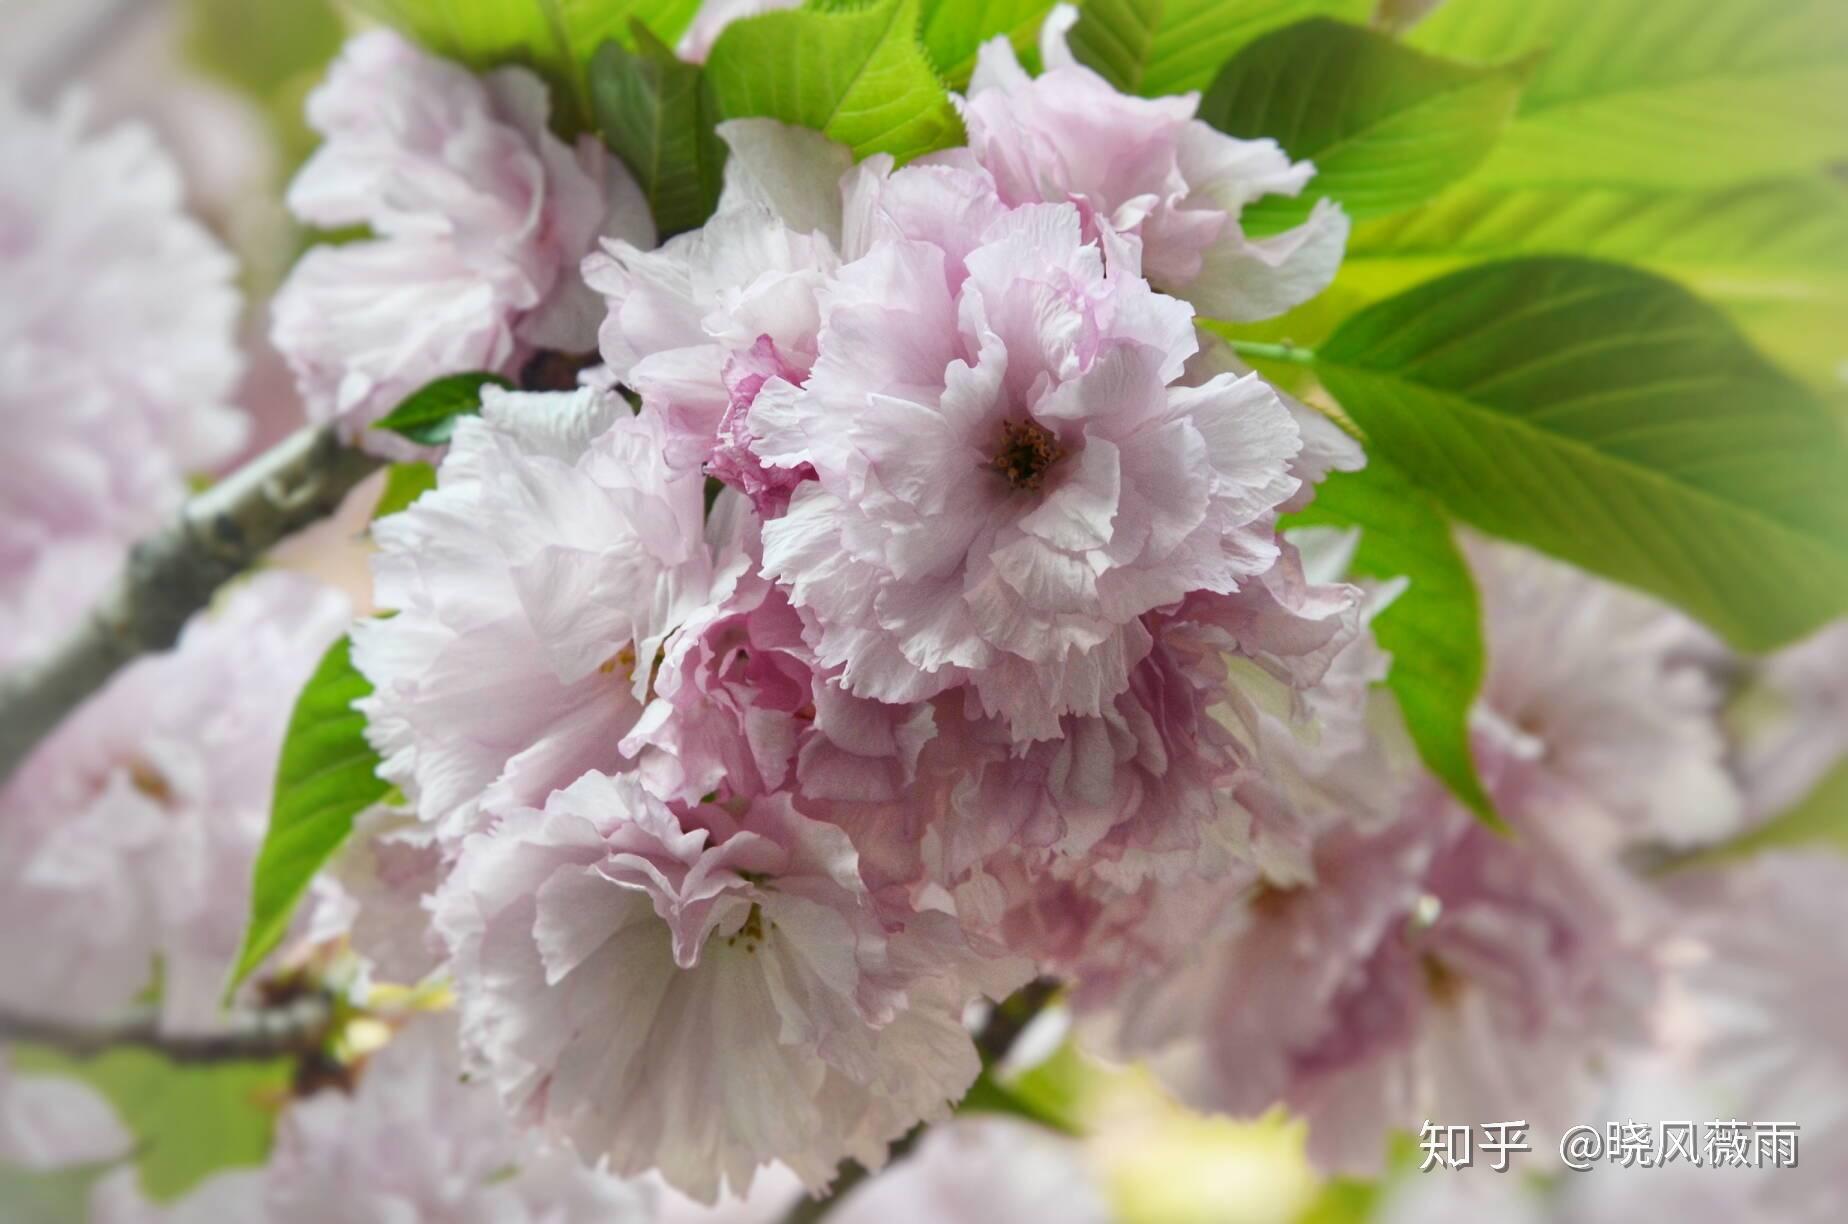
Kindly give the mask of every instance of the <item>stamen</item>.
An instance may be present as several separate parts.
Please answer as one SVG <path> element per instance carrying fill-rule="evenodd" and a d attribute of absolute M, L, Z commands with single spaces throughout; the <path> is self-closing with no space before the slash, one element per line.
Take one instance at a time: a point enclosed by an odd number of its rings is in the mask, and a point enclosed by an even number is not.
<path fill-rule="evenodd" d="M 1005 476 L 1010 486 L 1016 490 L 1036 491 L 1042 486 L 1046 472 L 1066 455 L 1055 434 L 1035 421 L 1029 420 L 1002 422 L 1000 446 L 989 464 Z"/>

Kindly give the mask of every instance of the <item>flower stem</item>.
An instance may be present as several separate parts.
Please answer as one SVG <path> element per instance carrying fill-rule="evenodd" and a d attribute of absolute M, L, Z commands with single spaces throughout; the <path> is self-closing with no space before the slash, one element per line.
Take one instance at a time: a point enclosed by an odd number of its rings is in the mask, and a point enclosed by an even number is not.
<path fill-rule="evenodd" d="M 1304 365 L 1309 365 L 1314 362 L 1316 355 L 1313 349 L 1287 344 L 1232 339 L 1227 341 L 1233 350 L 1241 356 L 1255 359 Z"/>
<path fill-rule="evenodd" d="M 0 1043 L 42 1046 L 76 1058 L 89 1058 L 113 1049 L 129 1047 L 148 1050 L 180 1064 L 253 1061 L 311 1054 L 325 1045 L 331 1022 L 331 1010 L 324 999 L 311 997 L 282 1008 L 247 1013 L 233 1018 L 230 1027 L 221 1032 L 202 1034 L 164 1032 L 152 1011 L 113 1024 L 71 1023 L 0 1011 Z"/>

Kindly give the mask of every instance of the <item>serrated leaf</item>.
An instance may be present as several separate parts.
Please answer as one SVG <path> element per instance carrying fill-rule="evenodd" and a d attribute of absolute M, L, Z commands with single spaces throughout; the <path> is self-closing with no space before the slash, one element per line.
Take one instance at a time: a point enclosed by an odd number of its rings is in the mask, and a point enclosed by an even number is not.
<path fill-rule="evenodd" d="M 1350 568 L 1356 576 L 1379 579 L 1407 577 L 1409 586 L 1371 622 L 1376 639 L 1393 657 L 1388 682 L 1404 713 L 1407 729 L 1425 765 L 1448 785 L 1454 795 L 1488 823 L 1501 824 L 1478 778 L 1470 751 L 1469 714 L 1482 685 L 1485 655 L 1479 596 L 1466 562 L 1453 537 L 1450 522 L 1438 505 L 1387 461 L 1376 456 L 1358 473 L 1333 472 L 1318 486 L 1315 501 L 1288 524 L 1360 528 L 1361 536 Z"/>
<path fill-rule="evenodd" d="M 1206 88 L 1225 59 L 1269 31 L 1312 17 L 1322 16 L 1362 23 L 1372 14 L 1373 0 L 1195 0 L 1086 0 L 1069 39 L 1074 55 L 1125 92 L 1156 96 Z"/>
<path fill-rule="evenodd" d="M 681 60 L 639 23 L 633 30 L 634 52 L 607 41 L 592 58 L 589 75 L 593 111 L 604 141 L 632 171 L 646 198 L 661 239 L 699 227 L 714 211 L 721 191 L 726 148 L 714 131 L 718 116 L 717 101 L 701 67 Z"/>
<path fill-rule="evenodd" d="M 289 1060 L 180 1065 L 144 1048 L 114 1048 L 94 1057 L 80 1058 L 37 1047 L 20 1046 L 10 1051 L 15 1065 L 23 1073 L 65 1075 L 91 1085 L 109 1101 L 136 1142 L 134 1160 L 143 1192 L 154 1202 L 170 1202 L 184 1196 L 209 1176 L 226 1169 L 261 1165 L 268 1154 L 274 1127 L 274 1107 L 285 1095 L 291 1072 Z"/>
<path fill-rule="evenodd" d="M 355 7 L 415 37 L 437 53 L 480 68 L 515 62 L 536 70 L 552 84 L 560 128 L 575 132 L 590 127 L 591 111 L 585 68 L 594 52 L 607 40 L 629 41 L 631 20 L 641 20 L 659 39 L 671 43 L 678 39 L 699 9 L 699 0 L 352 0 Z"/>
<path fill-rule="evenodd" d="M 1515 119 L 1480 172 L 1480 181 L 1504 184 L 1587 184 L 1714 187 L 1805 170 L 1848 156 L 1848 6 L 1837 0 L 1488 0 L 1449 0 L 1410 33 L 1409 42 L 1438 54 L 1481 62 L 1503 62 L 1536 50 L 1546 52 L 1522 95 Z"/>
<path fill-rule="evenodd" d="M 785 10 L 732 22 L 719 37 L 707 59 L 706 71 L 725 117 L 764 116 L 819 131 L 851 149 L 856 159 L 881 151 L 903 160 L 963 142 L 963 128 L 919 39 L 919 0 L 876 0 L 861 8 Z"/>
<path fill-rule="evenodd" d="M 281 751 L 268 828 L 254 868 L 249 927 L 230 983 L 233 989 L 283 941 L 295 909 L 313 877 L 345 841 L 360 810 L 385 798 L 391 786 L 377 775 L 380 758 L 365 738 L 366 719 L 352 704 L 371 693 L 372 687 L 351 663 L 349 638 L 344 636 L 330 648 L 297 699 Z"/>
<path fill-rule="evenodd" d="M 952 87 L 962 89 L 970 79 L 980 46 L 996 35 L 1006 35 L 1029 72 L 1037 65 L 1037 40 L 1043 21 L 1054 6 L 1054 0 L 922 0 L 922 39 L 933 62 Z"/>
<path fill-rule="evenodd" d="M 417 443 L 431 446 L 446 444 L 452 437 L 458 418 L 479 413 L 482 389 L 489 384 L 510 390 L 514 384 L 499 375 L 483 372 L 465 372 L 437 378 L 406 397 L 387 415 L 374 423 L 373 428 L 388 430 Z"/>
<path fill-rule="evenodd" d="M 435 488 L 437 483 L 435 468 L 427 462 L 411 461 L 392 464 L 387 470 L 385 486 L 371 518 L 376 520 L 402 511 L 414 503 L 422 494 Z"/>
<path fill-rule="evenodd" d="M 1672 283 L 1643 271 L 1590 261 L 1555 258 L 1511 261 L 1466 269 L 1369 307 L 1342 324 L 1319 350 L 1314 368 L 1369 443 L 1458 518 L 1678 604 L 1744 650 L 1762 650 L 1793 640 L 1848 609 L 1848 449 L 1841 428 L 1820 403 L 1753 350 L 1721 314 Z"/>
<path fill-rule="evenodd" d="M 1274 138 L 1294 159 L 1314 161 L 1316 174 L 1300 197 L 1270 196 L 1245 208 L 1240 223 L 1251 233 L 1272 233 L 1302 223 L 1318 198 L 1333 198 L 1355 219 L 1387 214 L 1419 204 L 1467 174 L 1487 155 L 1516 103 L 1522 72 L 1516 67 L 1482 68 L 1454 63 L 1405 48 L 1388 37 L 1360 27 L 1318 18 L 1279 29 L 1250 44 L 1224 65 L 1201 103 L 1200 118 L 1232 136 Z"/>
<path fill-rule="evenodd" d="M 1710 191 L 1478 187 L 1466 184 L 1413 211 L 1355 227 L 1338 285 L 1372 300 L 1468 263 L 1539 254 L 1575 254 L 1635 264 L 1677 281 L 1726 311 L 1764 351 L 1819 387 L 1838 387 L 1848 328 L 1848 189 L 1819 177 L 1805 177 Z"/>

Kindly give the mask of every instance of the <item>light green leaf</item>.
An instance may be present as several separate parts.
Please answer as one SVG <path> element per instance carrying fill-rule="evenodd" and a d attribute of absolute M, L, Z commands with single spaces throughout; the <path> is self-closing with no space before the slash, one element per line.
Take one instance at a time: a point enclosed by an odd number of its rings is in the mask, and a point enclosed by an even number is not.
<path fill-rule="evenodd" d="M 988 1113 L 1014 1117 L 1068 1136 L 1077 1137 L 1083 1133 L 1075 1120 L 1065 1113 L 996 1079 L 990 1070 L 983 1069 L 955 1110 L 960 1114 Z"/>
<path fill-rule="evenodd" d="M 1848 760 L 1844 760 L 1818 783 L 1812 792 L 1792 809 L 1724 845 L 1698 856 L 1695 861 L 1706 863 L 1734 859 L 1769 850 L 1799 847 L 1826 848 L 1848 853 Z"/>
<path fill-rule="evenodd" d="M 633 31 L 636 50 L 630 51 L 613 41 L 605 43 L 593 57 L 589 75 L 593 108 L 603 140 L 633 172 L 647 200 L 661 239 L 701 226 L 714 210 L 720 194 L 726 149 L 714 130 L 718 117 L 717 103 L 701 66 L 685 63 L 639 24 Z"/>
<path fill-rule="evenodd" d="M 1373 300 L 1465 264 L 1537 254 L 1577 254 L 1639 265 L 1678 282 L 1725 310 L 1765 352 L 1818 386 L 1839 388 L 1842 362 L 1848 358 L 1848 188 L 1819 176 L 1766 182 L 1706 192 L 1653 190 L 1460 187 L 1415 210 L 1355 227 L 1338 285 Z"/>
<path fill-rule="evenodd" d="M 1376 32 L 1320 17 L 1274 31 L 1253 42 L 1224 65 L 1201 104 L 1200 119 L 1239 138 L 1272 137 L 1296 160 L 1313 160 L 1317 173 L 1302 196 L 1270 196 L 1244 209 L 1240 222 L 1252 233 L 1273 233 L 1300 223 L 1318 198 L 1332 197 L 1355 219 L 1387 214 L 1419 204 L 1462 177 L 1486 156 L 1516 103 L 1522 74 L 1519 68 L 1479 68 L 1453 63 L 1413 51 Z"/>
<path fill-rule="evenodd" d="M 1270 31 L 1317 15 L 1364 23 L 1372 13 L 1372 0 L 1087 0 L 1069 39 L 1075 56 L 1126 92 L 1154 96 L 1205 89 L 1228 56 Z"/>
<path fill-rule="evenodd" d="M 437 486 L 435 467 L 427 462 L 411 461 L 392 464 L 387 470 L 385 487 L 371 517 L 375 520 L 403 511 L 424 494 Z"/>
<path fill-rule="evenodd" d="M 557 125 L 567 131 L 585 130 L 592 122 L 585 68 L 596 49 L 608 40 L 629 41 L 631 19 L 643 21 L 657 37 L 672 44 L 684 32 L 699 8 L 699 0 L 352 0 L 355 7 L 408 33 L 439 54 L 479 68 L 515 62 L 536 70 L 553 85 Z"/>
<path fill-rule="evenodd" d="M 351 707 L 373 689 L 350 661 L 350 639 L 344 636 L 330 648 L 297 699 L 281 752 L 269 826 L 254 868 L 250 923 L 231 983 L 233 988 L 281 943 L 299 901 L 313 877 L 346 840 L 358 812 L 385 797 L 391 787 L 376 774 L 381 760 L 365 738 L 366 717 Z"/>
<path fill-rule="evenodd" d="M 1029 72 L 1037 66 L 1037 39 L 1045 17 L 1054 6 L 1054 0 L 922 0 L 923 41 L 934 64 L 953 87 L 964 88 L 972 74 L 980 46 L 996 35 L 1006 35 Z"/>
<path fill-rule="evenodd" d="M 1359 527 L 1362 535 L 1351 566 L 1355 576 L 1379 579 L 1406 577 L 1410 584 L 1371 624 L 1378 642 L 1393 655 L 1388 684 L 1400 703 L 1408 730 L 1425 764 L 1468 806 L 1489 824 L 1501 824 L 1475 772 L 1467 723 L 1483 677 L 1485 652 L 1478 595 L 1466 562 L 1454 540 L 1449 521 L 1436 503 L 1387 461 L 1375 455 L 1359 473 L 1332 472 L 1318 487 L 1314 503 L 1290 519 L 1290 524 Z"/>
<path fill-rule="evenodd" d="M 1481 181 L 1502 184 L 1603 184 L 1639 186 L 1719 186 L 1802 171 L 1848 156 L 1848 5 L 1834 0 L 1449 0 L 1409 34 L 1413 45 L 1454 58 L 1497 63 L 1541 49 L 1546 53 L 1522 95 L 1515 119 L 1480 173 Z"/>
<path fill-rule="evenodd" d="M 1679 604 L 1744 650 L 1761 650 L 1788 642 L 1848 609 L 1848 449 L 1841 428 L 1822 405 L 1757 354 L 1719 312 L 1667 281 L 1634 269 L 1574 259 L 1532 259 L 1472 267 L 1374 305 L 1345 321 L 1319 350 L 1316 371 L 1374 449 L 1440 500 L 1452 515 Z"/>
<path fill-rule="evenodd" d="M 146 1049 L 121 1047 L 84 1059 L 37 1047 L 15 1047 L 11 1053 L 16 1068 L 23 1073 L 63 1075 L 89 1083 L 109 1101 L 137 1143 L 134 1158 L 143 1192 L 154 1202 L 169 1202 L 184 1196 L 208 1176 L 226 1169 L 262 1165 L 268 1153 L 274 1128 L 274 1108 L 286 1094 L 291 1072 L 289 1060 L 180 1065 Z"/>
<path fill-rule="evenodd" d="M 422 445 L 441 445 L 450 441 L 459 417 L 479 414 L 482 389 L 489 384 L 510 390 L 513 384 L 499 375 L 483 372 L 465 372 L 437 378 L 406 397 L 387 415 L 374 423 L 373 428 L 388 430 Z"/>
<path fill-rule="evenodd" d="M 878 0 L 864 7 L 774 12 L 733 22 L 719 37 L 707 59 L 706 72 L 726 117 L 765 116 L 817 130 L 851 149 L 857 158 L 884 151 L 901 161 L 963 141 L 963 131 L 944 86 L 920 44 L 918 0 Z"/>

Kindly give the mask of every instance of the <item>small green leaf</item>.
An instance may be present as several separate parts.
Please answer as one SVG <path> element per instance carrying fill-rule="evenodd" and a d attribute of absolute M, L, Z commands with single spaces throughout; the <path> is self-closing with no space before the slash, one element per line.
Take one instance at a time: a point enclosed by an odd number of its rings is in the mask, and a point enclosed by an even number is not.
<path fill-rule="evenodd" d="M 154 1202 L 172 1202 L 188 1193 L 209 1176 L 226 1169 L 261 1165 L 268 1155 L 274 1127 L 274 1106 L 287 1092 L 291 1071 L 289 1060 L 179 1065 L 143 1048 L 116 1048 L 86 1059 L 36 1047 L 22 1046 L 10 1051 L 16 1068 L 23 1073 L 62 1075 L 90 1084 L 109 1101 L 136 1142 L 135 1162 L 143 1192 Z"/>
<path fill-rule="evenodd" d="M 719 201 L 726 150 L 714 129 L 718 117 L 717 102 L 700 66 L 683 62 L 638 22 L 633 30 L 634 52 L 608 41 L 595 53 L 589 70 L 593 109 L 604 141 L 629 167 L 647 198 L 658 234 L 663 238 L 701 226 Z"/>
<path fill-rule="evenodd" d="M 1720 313 L 1666 280 L 1632 268 L 1552 257 L 1467 268 L 1370 307 L 1345 321 L 1317 351 L 1316 372 L 1376 451 L 1440 501 L 1451 515 L 1674 602 L 1744 650 L 1764 650 L 1796 639 L 1848 609 L 1848 440 L 1827 409 L 1753 350 Z"/>
<path fill-rule="evenodd" d="M 436 488 L 436 470 L 431 464 L 419 461 L 393 463 L 387 470 L 385 486 L 371 518 L 376 520 L 402 511 L 414 503 L 422 494 Z"/>
<path fill-rule="evenodd" d="M 1272 233 L 1301 223 L 1319 197 L 1333 198 L 1355 219 L 1386 214 L 1424 202 L 1475 167 L 1488 153 L 1514 107 L 1522 79 L 1519 68 L 1476 68 L 1421 54 L 1371 30 L 1319 17 L 1266 34 L 1226 63 L 1203 100 L 1199 117 L 1232 136 L 1275 138 L 1293 159 L 1314 161 L 1317 174 L 1300 197 L 1269 196 L 1244 209 L 1240 222 L 1252 233 Z"/>
<path fill-rule="evenodd" d="M 371 685 L 352 665 L 350 639 L 344 636 L 330 648 L 296 701 L 280 756 L 269 827 L 254 868 L 250 925 L 230 984 L 233 989 L 282 942 L 298 903 L 313 877 L 345 841 L 358 812 L 384 798 L 391 786 L 376 774 L 381 760 L 365 738 L 366 719 L 352 704 L 372 691 Z"/>
<path fill-rule="evenodd" d="M 1037 63 L 1037 40 L 1044 19 L 1054 6 L 1054 0 L 922 0 L 923 42 L 936 66 L 953 88 L 965 88 L 972 73 L 980 46 L 996 35 L 1006 35 L 1024 64 L 1031 70 Z"/>
<path fill-rule="evenodd" d="M 1020 1093 L 996 1079 L 989 1070 L 983 1069 L 955 1111 L 960 1114 L 983 1113 L 1015 1117 L 1068 1136 L 1079 1137 L 1083 1132 L 1070 1117 Z"/>
<path fill-rule="evenodd" d="M 1450 0 L 1412 30 L 1407 41 L 1434 53 L 1479 62 L 1501 62 L 1536 51 L 1546 51 L 1522 96 L 1515 119 L 1478 175 L 1483 183 L 1715 187 L 1808 170 L 1848 156 L 1848 4 L 1833 0 Z"/>
<path fill-rule="evenodd" d="M 852 150 L 856 158 L 883 151 L 901 161 L 962 142 L 963 130 L 945 88 L 920 43 L 918 0 L 876 0 L 863 7 L 780 11 L 735 21 L 720 35 L 707 60 L 706 71 L 725 117 L 764 116 L 819 131 Z"/>
<path fill-rule="evenodd" d="M 1227 57 L 1269 31 L 1312 17 L 1322 16 L 1362 23 L 1371 17 L 1374 0 L 1168 0 L 1084 0 L 1080 20 L 1069 36 L 1073 54 L 1124 92 L 1155 96 L 1206 88 Z"/>
<path fill-rule="evenodd" d="M 1501 824 L 1475 772 L 1467 722 L 1482 683 L 1485 653 L 1479 598 L 1466 562 L 1454 540 L 1448 519 L 1433 501 L 1387 461 L 1376 456 L 1358 473 L 1333 472 L 1318 486 L 1315 501 L 1289 524 L 1358 527 L 1362 535 L 1351 566 L 1354 575 L 1378 579 L 1406 577 L 1410 584 L 1371 624 L 1378 642 L 1393 655 L 1388 684 L 1400 703 L 1408 730 L 1424 762 L 1458 798 L 1489 824 Z"/>
<path fill-rule="evenodd" d="M 511 390 L 513 384 L 499 375 L 482 372 L 466 372 L 440 377 L 408 396 L 391 412 L 374 424 L 373 428 L 390 430 L 412 441 L 425 445 L 443 445 L 452 437 L 458 418 L 479 413 L 482 388 L 488 384 Z"/>
<path fill-rule="evenodd" d="M 586 130 L 591 124 L 590 96 L 584 70 L 595 50 L 608 40 L 629 40 L 632 20 L 643 21 L 656 37 L 671 44 L 685 31 L 699 8 L 699 0 L 353 0 L 355 7 L 415 37 L 438 54 L 480 68 L 513 63 L 534 69 L 553 86 L 556 126 L 567 132 Z"/>

